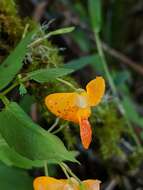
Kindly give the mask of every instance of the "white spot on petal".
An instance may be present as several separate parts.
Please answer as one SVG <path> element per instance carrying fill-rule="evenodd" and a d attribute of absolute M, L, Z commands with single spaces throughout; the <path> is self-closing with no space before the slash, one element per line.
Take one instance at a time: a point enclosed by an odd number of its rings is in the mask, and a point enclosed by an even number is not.
<path fill-rule="evenodd" d="M 77 100 L 77 102 L 76 103 L 79 108 L 86 108 L 88 105 L 87 97 L 86 96 L 78 95 Z"/>

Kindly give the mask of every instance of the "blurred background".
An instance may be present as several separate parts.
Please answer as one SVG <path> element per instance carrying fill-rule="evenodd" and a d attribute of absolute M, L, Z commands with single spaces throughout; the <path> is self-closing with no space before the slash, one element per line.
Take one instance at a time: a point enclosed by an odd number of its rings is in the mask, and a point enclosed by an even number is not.
<path fill-rule="evenodd" d="M 2 61 L 15 46 L 19 40 L 26 23 L 30 23 L 31 28 L 35 21 L 39 24 L 45 33 L 60 28 L 71 26 L 75 27 L 74 31 L 66 35 L 60 35 L 52 37 L 46 43 L 46 49 L 35 49 L 31 54 L 33 64 L 26 63 L 22 71 L 31 71 L 38 67 L 42 68 L 46 65 L 56 65 L 72 63 L 79 65 L 84 62 L 86 66 L 66 79 L 76 86 L 85 88 L 86 83 L 98 75 L 102 75 L 106 80 L 106 93 L 101 104 L 93 110 L 91 120 L 93 131 L 93 137 L 92 144 L 89 150 L 85 151 L 80 143 L 78 128 L 72 124 L 67 122 L 65 127 L 57 134 L 64 142 L 68 149 L 78 151 L 78 159 L 82 165 L 68 163 L 75 174 L 82 180 L 89 178 L 98 179 L 102 181 L 101 190 L 143 190 L 143 184 L 143 108 L 143 47 L 143 0 L 101 0 L 101 7 L 97 5 L 97 9 L 93 10 L 100 16 L 100 32 L 93 29 L 91 21 L 92 17 L 88 0 L 49 0 L 45 1 L 35 0 L 16 1 L 16 11 L 12 6 L 8 0 L 0 8 L 0 61 Z M 28 85 L 28 93 L 20 98 L 16 88 L 9 94 L 9 98 L 17 100 L 26 112 L 30 114 L 33 120 L 41 124 L 46 130 L 55 121 L 55 117 L 48 112 L 44 105 L 43 100 L 48 93 L 60 91 L 71 90 L 59 83 L 39 85 L 34 82 Z M 50 174 L 59 178 L 65 177 L 59 167 L 50 166 Z M 35 177 L 43 174 L 43 169 L 34 169 L 28 171 L 30 176 Z M 62 125 L 65 121 L 60 121 Z"/>

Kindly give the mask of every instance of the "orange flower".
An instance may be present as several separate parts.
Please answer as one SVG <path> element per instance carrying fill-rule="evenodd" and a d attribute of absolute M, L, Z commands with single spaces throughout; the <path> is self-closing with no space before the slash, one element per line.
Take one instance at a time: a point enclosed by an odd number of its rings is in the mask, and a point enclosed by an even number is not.
<path fill-rule="evenodd" d="M 96 77 L 96 79 L 90 81 L 86 86 L 86 91 L 84 90 L 79 92 L 67 93 L 56 93 L 48 95 L 45 99 L 45 103 L 49 110 L 58 117 L 62 118 L 66 120 L 71 121 L 75 123 L 79 123 L 80 129 L 80 134 L 83 146 L 86 150 L 88 148 L 91 142 L 92 133 L 90 124 L 88 120 L 88 119 L 91 114 L 91 108 L 92 106 L 96 106 L 100 102 L 102 97 L 103 97 L 105 89 L 105 82 L 103 78 L 101 77 Z"/>
<path fill-rule="evenodd" d="M 74 178 L 70 178 L 70 180 L 68 179 L 59 179 L 59 180 L 52 177 L 48 177 L 44 176 L 43 177 L 39 177 L 35 179 L 33 184 L 34 188 L 34 190 L 80 190 L 80 185 Z M 83 184 L 85 188 L 83 189 L 88 190 L 99 190 L 100 188 L 100 183 L 102 183 L 98 180 L 86 180 L 81 183 Z"/>

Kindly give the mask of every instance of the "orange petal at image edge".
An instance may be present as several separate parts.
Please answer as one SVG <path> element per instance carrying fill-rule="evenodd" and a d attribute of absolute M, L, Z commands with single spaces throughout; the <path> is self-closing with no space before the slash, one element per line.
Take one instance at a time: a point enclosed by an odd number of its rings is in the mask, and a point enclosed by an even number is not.
<path fill-rule="evenodd" d="M 92 132 L 90 124 L 88 120 L 89 119 L 81 119 L 79 120 L 80 130 L 80 134 L 82 143 L 84 148 L 87 149 L 88 149 L 89 146 L 91 142 L 92 136 Z"/>
<path fill-rule="evenodd" d="M 71 188 L 75 190 L 79 190 L 79 183 L 73 178 L 71 178 L 72 186 L 71 186 L 71 182 L 70 184 L 69 179 L 57 179 L 52 177 L 43 176 L 35 178 L 34 182 L 33 183 L 34 190 L 62 190 L 71 189 Z M 86 186 L 84 187 L 88 190 L 100 190 L 100 185 L 101 181 L 93 179 L 90 179 L 86 180 L 82 181 L 82 183 Z"/>

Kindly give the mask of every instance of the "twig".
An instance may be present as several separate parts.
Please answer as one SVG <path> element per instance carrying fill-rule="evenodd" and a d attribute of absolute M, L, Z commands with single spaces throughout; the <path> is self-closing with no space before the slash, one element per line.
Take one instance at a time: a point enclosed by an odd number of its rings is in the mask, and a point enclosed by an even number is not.
<path fill-rule="evenodd" d="M 137 63 L 133 61 L 127 56 L 120 52 L 110 47 L 106 44 L 103 42 L 102 41 L 102 46 L 104 51 L 105 51 L 110 55 L 115 58 L 119 60 L 123 63 L 129 66 L 137 72 L 142 75 L 143 75 L 143 67 L 141 66 Z"/>

